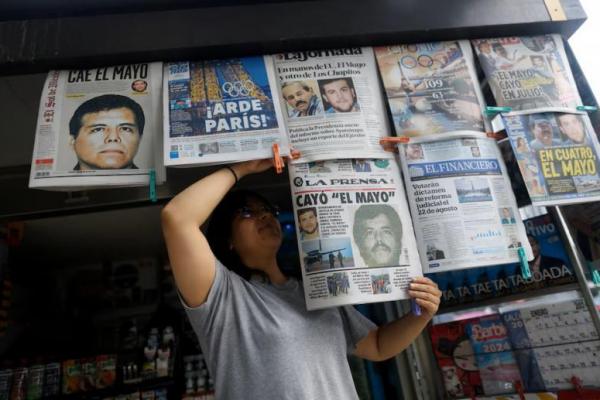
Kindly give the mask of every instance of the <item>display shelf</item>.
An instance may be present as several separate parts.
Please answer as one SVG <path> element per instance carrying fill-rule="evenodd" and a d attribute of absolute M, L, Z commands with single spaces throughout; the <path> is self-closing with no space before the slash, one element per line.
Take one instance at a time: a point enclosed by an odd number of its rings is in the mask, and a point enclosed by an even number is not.
<path fill-rule="evenodd" d="M 585 20 L 585 14 L 578 0 L 562 0 L 562 7 L 566 16 L 565 20 L 553 20 L 544 0 L 455 0 L 451 1 L 429 0 L 394 1 L 378 0 L 368 2 L 331 0 L 327 1 L 253 2 L 251 10 L 246 2 L 228 2 L 226 6 L 204 7 L 202 1 L 197 8 L 189 8 L 189 2 L 178 1 L 180 9 L 149 12 L 136 7 L 136 13 L 114 13 L 114 2 L 107 2 L 106 7 L 91 8 L 96 15 L 31 19 L 39 16 L 40 7 L 31 7 L 32 0 L 15 4 L 14 0 L 0 6 L 0 15 L 19 16 L 21 20 L 6 20 L 0 23 L 0 73 L 44 72 L 49 69 L 82 68 L 96 66 L 160 60 L 165 61 L 198 58 L 226 57 L 312 49 L 399 43 L 413 43 L 433 40 L 556 33 L 569 37 Z M 53 0 L 55 15 L 80 14 L 81 6 L 68 6 L 62 0 Z M 135 0 L 124 1 L 121 11 L 129 11 Z M 153 11 L 153 3 L 147 8 Z"/>

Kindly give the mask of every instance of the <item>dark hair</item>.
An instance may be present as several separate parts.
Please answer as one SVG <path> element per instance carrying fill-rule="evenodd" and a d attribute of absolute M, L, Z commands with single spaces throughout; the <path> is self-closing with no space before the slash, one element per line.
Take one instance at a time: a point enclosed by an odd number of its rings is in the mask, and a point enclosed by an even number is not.
<path fill-rule="evenodd" d="M 82 119 L 85 114 L 121 108 L 128 108 L 134 113 L 136 124 L 138 128 L 140 136 L 142 135 L 145 123 L 145 119 L 143 110 L 139 104 L 128 97 L 114 94 L 107 94 L 90 99 L 81 104 L 75 111 L 69 122 L 69 130 L 70 134 L 73 138 L 77 138 L 79 131 L 81 127 Z"/>
<path fill-rule="evenodd" d="M 324 90 L 324 86 L 330 84 L 330 83 L 342 80 L 345 81 L 349 88 L 354 89 L 354 86 L 351 78 L 341 77 L 339 78 L 327 79 L 319 80 L 318 83 L 321 90 L 322 91 Z"/>
<path fill-rule="evenodd" d="M 308 212 L 312 212 L 315 217 L 317 216 L 317 211 L 316 207 L 309 207 L 305 208 L 299 209 L 297 211 L 298 220 L 299 220 L 298 222 L 300 222 L 300 220 L 301 215 L 302 215 Z"/>
<path fill-rule="evenodd" d="M 302 81 L 287 81 L 289 82 L 285 82 L 281 87 L 281 89 L 282 91 L 285 87 L 290 86 L 296 84 L 300 85 L 304 90 L 308 92 L 312 90 L 312 89 L 306 82 Z"/>
<path fill-rule="evenodd" d="M 255 192 L 247 190 L 236 190 L 228 193 L 219 204 L 212 213 L 208 227 L 206 236 L 211 249 L 218 260 L 230 270 L 236 273 L 246 280 L 250 278 L 254 271 L 244 265 L 239 256 L 234 250 L 230 248 L 232 233 L 232 224 L 238 210 L 247 205 L 251 199 L 258 200 L 266 205 L 270 205 L 269 201 L 259 194 Z"/>
<path fill-rule="evenodd" d="M 386 216 L 389 220 L 392 228 L 396 237 L 397 243 L 400 245 L 402 237 L 402 224 L 397 213 L 390 205 L 384 204 L 373 204 L 369 205 L 361 205 L 355 212 L 353 228 L 353 236 L 356 243 L 360 246 L 365 232 L 363 221 L 373 219 L 380 215 Z"/>

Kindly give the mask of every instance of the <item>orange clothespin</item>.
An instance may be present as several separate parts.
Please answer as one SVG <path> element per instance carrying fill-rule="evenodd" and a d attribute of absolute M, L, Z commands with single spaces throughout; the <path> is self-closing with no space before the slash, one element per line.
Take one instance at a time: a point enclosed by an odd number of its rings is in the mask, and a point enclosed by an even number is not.
<path fill-rule="evenodd" d="M 387 136 L 389 137 L 384 137 L 380 139 L 380 144 L 393 143 L 408 143 L 410 140 L 410 138 L 406 136 L 397 136 L 399 137 L 391 136 Z"/>
<path fill-rule="evenodd" d="M 276 142 L 272 145 L 273 157 L 273 163 L 276 173 L 279 174 L 283 172 L 284 164 L 284 163 L 279 151 L 279 146 Z"/>
<path fill-rule="evenodd" d="M 519 380 L 518 380 L 514 383 L 515 389 L 519 397 L 520 400 L 525 400 L 526 398 L 525 396 L 522 382 Z"/>
<path fill-rule="evenodd" d="M 397 152 L 397 144 L 402 143 L 408 143 L 410 139 L 408 136 L 397 136 L 399 137 L 391 136 L 387 136 L 389 137 L 384 137 L 380 139 L 379 143 L 384 147 L 384 150 L 391 152 Z"/>

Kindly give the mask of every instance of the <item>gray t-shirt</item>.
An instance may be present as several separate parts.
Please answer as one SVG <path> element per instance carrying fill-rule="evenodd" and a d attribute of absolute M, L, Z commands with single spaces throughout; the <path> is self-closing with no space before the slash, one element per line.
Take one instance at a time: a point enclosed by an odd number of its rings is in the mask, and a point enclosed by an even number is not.
<path fill-rule="evenodd" d="M 318 399 L 323 400 L 358 399 L 347 360 L 346 354 L 355 350 L 356 343 L 366 336 L 376 326 L 351 306 L 312 311 L 306 309 L 302 284 L 297 280 L 290 278 L 285 284 L 279 285 L 245 280 L 227 269 L 217 260 L 215 279 L 205 303 L 195 308 L 184 306 L 207 361 L 210 374 L 215 380 L 215 391 L 218 399 L 261 399 Z"/>

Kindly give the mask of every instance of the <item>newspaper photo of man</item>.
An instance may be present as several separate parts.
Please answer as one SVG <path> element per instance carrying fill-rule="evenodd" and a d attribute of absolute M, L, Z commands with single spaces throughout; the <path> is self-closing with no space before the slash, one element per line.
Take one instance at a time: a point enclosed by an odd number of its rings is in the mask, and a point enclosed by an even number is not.
<path fill-rule="evenodd" d="M 333 79 L 319 80 L 319 88 L 322 94 L 323 100 L 325 104 L 326 113 L 336 113 L 357 112 L 361 110 L 357 102 L 356 94 L 353 83 L 351 78 L 339 78 Z"/>
<path fill-rule="evenodd" d="M 556 145 L 560 145 L 561 144 L 560 140 L 554 138 L 553 127 L 549 119 L 544 115 L 534 114 L 529 117 L 529 128 L 535 138 L 530 143 L 530 147 L 535 150 L 539 150 Z"/>
<path fill-rule="evenodd" d="M 581 117 L 575 114 L 570 114 L 567 113 L 563 114 L 557 114 L 556 118 L 560 132 L 561 132 L 565 139 L 564 144 L 569 144 L 578 145 L 587 144 L 586 132 Z"/>
<path fill-rule="evenodd" d="M 297 212 L 300 231 L 301 240 L 310 240 L 319 238 L 319 226 L 318 222 L 317 211 L 315 207 L 311 207 L 298 210 Z"/>
<path fill-rule="evenodd" d="M 390 206 L 386 204 L 370 204 L 368 205 L 361 205 L 354 214 L 353 235 L 354 240 L 358 247 L 361 256 L 368 267 L 391 266 L 398 266 L 402 247 L 402 224 L 396 211 Z"/>
<path fill-rule="evenodd" d="M 288 117 L 293 118 L 318 115 L 323 114 L 323 106 L 318 96 L 308 82 L 302 81 L 293 81 L 283 83 L 281 90 L 282 95 L 288 106 Z"/>
<path fill-rule="evenodd" d="M 69 123 L 70 144 L 78 160 L 73 170 L 124 169 L 138 169 L 133 160 L 137 153 L 143 132 L 145 121 L 144 113 L 140 105 L 129 97 L 113 94 L 107 94 L 90 99 L 81 104 L 74 112 Z"/>

